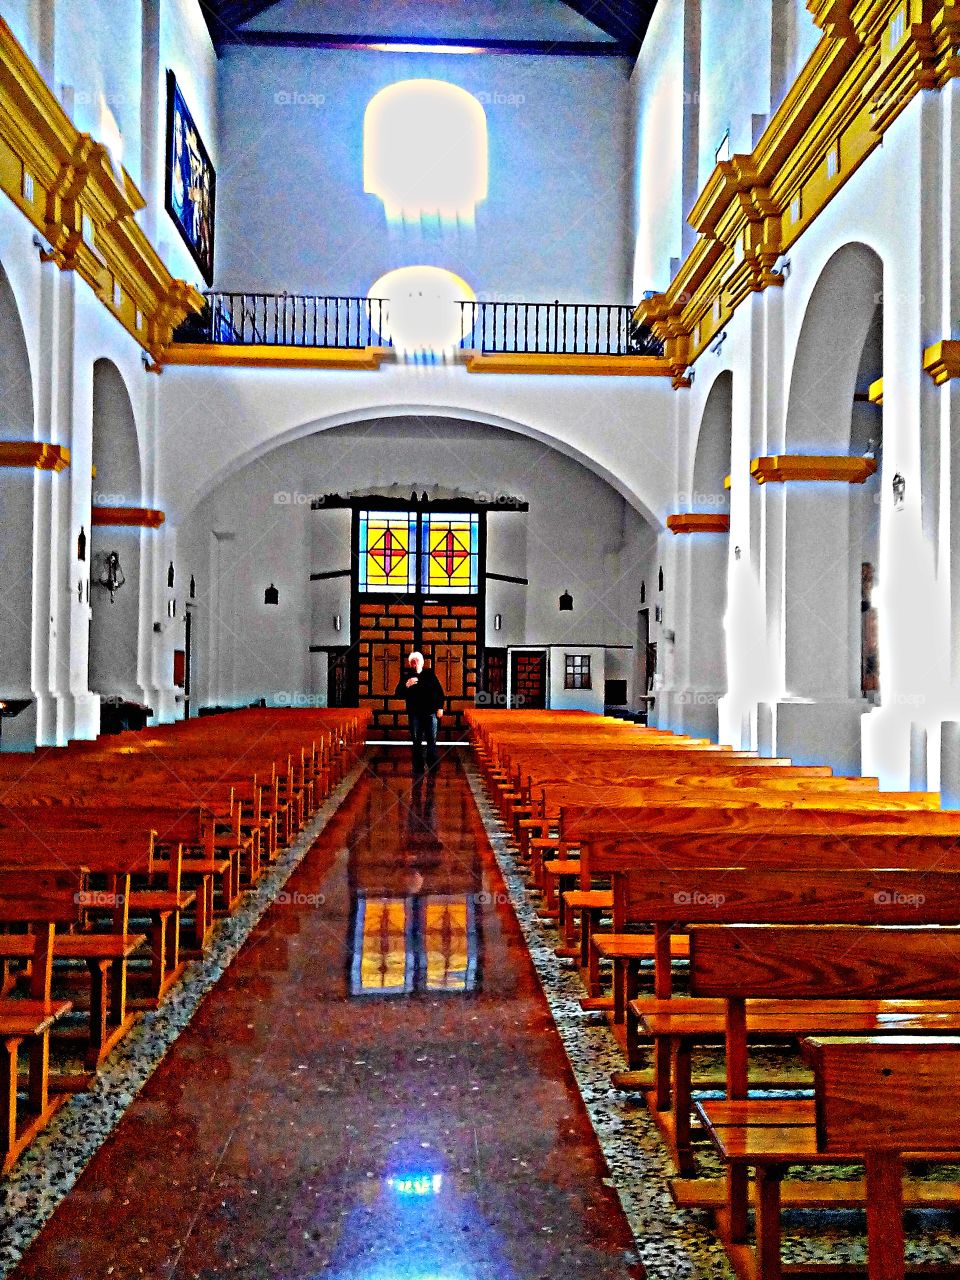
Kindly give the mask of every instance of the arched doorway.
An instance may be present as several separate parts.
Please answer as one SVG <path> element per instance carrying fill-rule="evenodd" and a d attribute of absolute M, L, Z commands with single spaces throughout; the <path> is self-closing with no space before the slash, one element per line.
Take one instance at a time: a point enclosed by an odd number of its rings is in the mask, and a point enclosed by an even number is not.
<path fill-rule="evenodd" d="M 871 592 L 879 570 L 879 469 L 882 450 L 882 410 L 870 400 L 869 388 L 882 377 L 883 265 L 876 253 L 863 244 L 848 244 L 836 252 L 823 269 L 808 303 L 796 349 L 786 418 L 785 453 L 834 456 L 872 455 L 878 472 L 863 485 L 840 482 L 788 482 L 784 498 L 784 600 L 783 643 L 785 700 L 778 709 L 778 751 L 802 761 L 825 760 L 844 772 L 860 772 L 861 716 L 879 696 L 880 665 Z"/>
<path fill-rule="evenodd" d="M 94 524 L 91 533 L 91 611 L 89 661 L 89 688 L 103 697 L 142 701 L 143 693 L 138 677 L 140 593 L 141 529 L 135 526 Z M 142 503 L 141 459 L 134 411 L 123 377 L 111 361 L 101 358 L 94 363 L 93 378 L 93 506 L 103 508 L 139 507 Z M 111 593 L 104 583 L 110 558 L 116 555 L 124 582 Z"/>
<path fill-rule="evenodd" d="M 0 653 L 4 657 L 0 669 L 0 696 L 7 704 L 33 697 L 32 644 L 34 608 L 46 620 L 48 610 L 35 605 L 33 597 L 38 585 L 35 572 L 33 546 L 35 485 L 50 482 L 49 473 L 41 473 L 31 466 L 4 466 L 0 468 L 0 492 L 3 515 L 2 550 L 0 557 Z M 34 402 L 30 362 L 25 334 L 14 292 L 6 272 L 0 264 L 0 402 L 4 407 L 0 420 L 0 442 L 25 442 L 34 440 Z M 36 744 L 36 708 L 32 703 L 15 718 L 5 720 L 0 736 L 4 749 L 29 750 Z"/>
<path fill-rule="evenodd" d="M 727 672 L 724 621 L 727 606 L 728 552 L 729 536 L 725 533 L 697 532 L 686 536 L 683 550 L 687 558 L 689 591 L 688 656 L 687 688 L 681 696 L 683 705 L 682 726 L 685 732 L 718 738 L 718 702 L 727 689 Z M 726 370 L 716 378 L 705 404 L 695 452 L 689 510 L 729 516 L 729 491 L 725 485 L 731 464 L 733 374 Z"/>

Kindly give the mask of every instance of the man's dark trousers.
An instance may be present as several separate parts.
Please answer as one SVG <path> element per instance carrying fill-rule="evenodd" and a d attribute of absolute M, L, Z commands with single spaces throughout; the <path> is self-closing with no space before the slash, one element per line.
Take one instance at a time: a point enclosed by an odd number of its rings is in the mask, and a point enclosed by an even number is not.
<path fill-rule="evenodd" d="M 424 766 L 422 743 L 426 740 L 426 763 L 429 768 L 433 768 L 437 763 L 436 745 L 438 720 L 436 714 L 419 713 L 410 713 L 409 720 L 412 743 L 413 765 L 415 771 L 420 772 Z"/>

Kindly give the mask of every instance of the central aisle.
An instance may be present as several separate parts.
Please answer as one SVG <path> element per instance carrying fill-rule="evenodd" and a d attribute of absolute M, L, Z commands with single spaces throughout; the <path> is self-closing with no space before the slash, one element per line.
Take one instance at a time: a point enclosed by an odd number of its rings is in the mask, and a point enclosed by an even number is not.
<path fill-rule="evenodd" d="M 245 946 L 14 1273 L 23 1280 L 149 1277 L 177 1280 L 216 1277 L 355 1280 L 520 1280 L 574 1276 L 632 1280 L 643 1275 L 617 1195 L 604 1184 L 605 1166 L 519 931 L 460 764 L 449 755 L 435 775 L 412 782 L 405 748 L 373 755 L 363 775 Z"/>

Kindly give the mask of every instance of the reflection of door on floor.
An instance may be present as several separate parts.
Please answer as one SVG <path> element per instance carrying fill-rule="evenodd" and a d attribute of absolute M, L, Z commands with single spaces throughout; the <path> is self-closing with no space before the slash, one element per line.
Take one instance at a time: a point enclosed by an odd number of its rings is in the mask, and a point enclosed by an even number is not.
<path fill-rule="evenodd" d="M 537 651 L 514 650 L 511 654 L 511 701 L 513 705 L 527 709 L 544 709 L 546 705 L 546 651 Z"/>

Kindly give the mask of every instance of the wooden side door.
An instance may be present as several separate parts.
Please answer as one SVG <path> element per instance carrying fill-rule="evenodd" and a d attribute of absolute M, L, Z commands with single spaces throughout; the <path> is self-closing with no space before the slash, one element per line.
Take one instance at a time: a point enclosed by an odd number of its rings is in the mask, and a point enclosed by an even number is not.
<path fill-rule="evenodd" d="M 528 709 L 544 709 L 546 705 L 546 651 L 516 650 L 511 653 L 511 704 Z"/>

